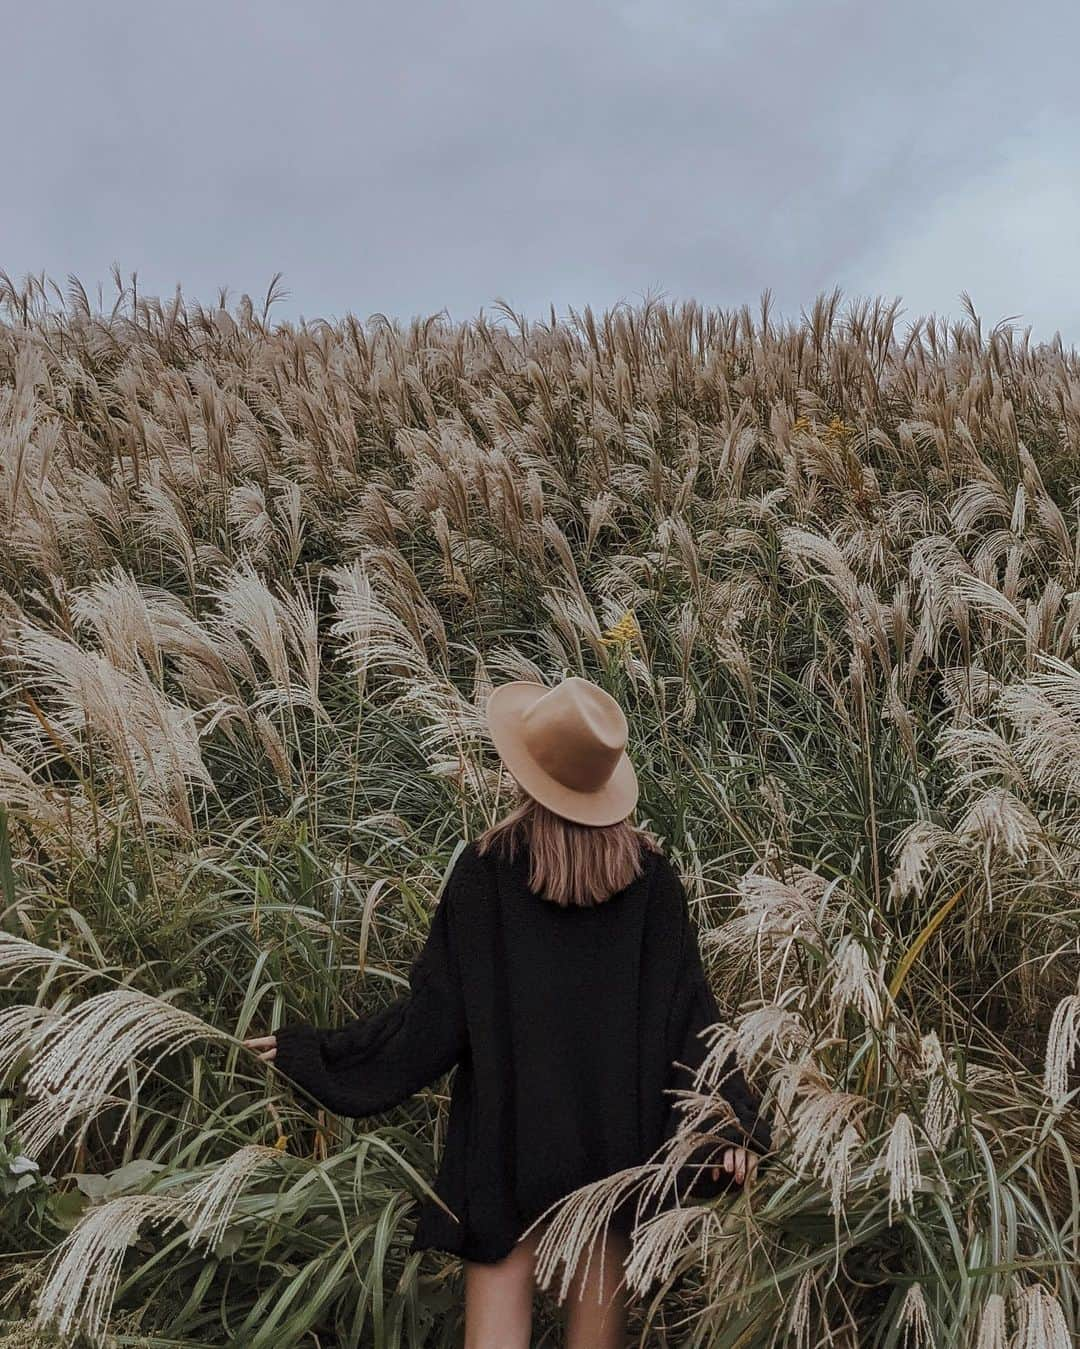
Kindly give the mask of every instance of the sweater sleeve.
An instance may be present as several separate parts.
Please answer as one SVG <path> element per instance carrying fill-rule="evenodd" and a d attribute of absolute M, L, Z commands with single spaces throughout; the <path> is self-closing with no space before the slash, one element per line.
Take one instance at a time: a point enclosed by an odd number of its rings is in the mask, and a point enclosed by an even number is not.
<path fill-rule="evenodd" d="M 452 914 L 455 894 L 470 880 L 466 848 L 458 858 L 433 914 L 425 944 L 409 971 L 409 990 L 379 1012 L 350 1021 L 335 1029 L 316 1027 L 304 1021 L 281 1025 L 275 1029 L 277 1048 L 273 1066 L 334 1113 L 353 1118 L 371 1116 L 397 1105 L 450 1069 L 468 1050 L 468 1036 Z"/>
<path fill-rule="evenodd" d="M 723 1019 L 703 968 L 697 935 L 690 916 L 684 887 L 675 870 L 670 871 L 679 900 L 680 948 L 677 985 L 668 1023 L 668 1093 L 692 1090 L 695 1074 L 709 1051 L 702 1033 Z M 713 1182 L 706 1167 L 721 1164 L 725 1143 L 764 1154 L 772 1148 L 772 1134 L 768 1119 L 761 1111 L 761 1102 L 749 1086 L 733 1052 L 725 1060 L 718 1089 L 720 1095 L 731 1104 L 736 1120 L 713 1131 L 694 1151 L 685 1168 L 689 1191 L 693 1197 L 708 1198 L 728 1188 L 733 1182 L 729 1173 L 722 1173 L 718 1181 Z M 679 1096 L 673 1093 L 664 1131 L 665 1140 L 674 1137 L 683 1114 Z"/>

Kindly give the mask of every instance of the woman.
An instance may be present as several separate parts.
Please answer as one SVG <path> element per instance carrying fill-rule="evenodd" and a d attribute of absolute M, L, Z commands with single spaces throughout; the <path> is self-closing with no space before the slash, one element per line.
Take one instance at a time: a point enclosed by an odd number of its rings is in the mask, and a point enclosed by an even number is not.
<path fill-rule="evenodd" d="M 328 1109 L 353 1118 L 386 1111 L 455 1066 L 446 1139 L 434 1189 L 446 1208 L 427 1198 L 421 1205 L 411 1248 L 439 1248 L 465 1259 L 467 1349 L 529 1349 L 536 1246 L 543 1225 L 524 1231 L 553 1203 L 578 1187 L 646 1161 L 676 1129 L 677 1091 L 688 1088 L 707 1048 L 699 1033 L 721 1018 L 702 965 L 682 883 L 659 848 L 629 820 L 639 796 L 636 775 L 626 752 L 627 722 L 616 700 L 590 681 L 572 676 L 556 687 L 515 680 L 493 690 L 486 721 L 495 746 L 523 798 L 510 814 L 461 850 L 434 911 L 425 945 L 409 974 L 409 992 L 381 1011 L 330 1031 L 298 1022 L 245 1042 Z M 569 1349 L 603 1349 L 623 1343 L 627 1306 L 617 1284 L 629 1246 L 628 1219 L 609 1225 L 607 1250 L 570 1289 L 567 1331 Z M 697 1165 L 681 1194 L 706 1197 L 749 1178 L 772 1141 L 769 1126 L 732 1057 L 722 1089 L 738 1120 L 717 1136 L 730 1146 L 708 1148 L 709 1171 Z"/>

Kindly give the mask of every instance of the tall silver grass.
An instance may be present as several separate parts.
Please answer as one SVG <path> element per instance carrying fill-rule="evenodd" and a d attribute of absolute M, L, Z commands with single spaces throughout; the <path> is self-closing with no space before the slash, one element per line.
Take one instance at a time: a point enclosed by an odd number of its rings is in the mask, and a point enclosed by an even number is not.
<path fill-rule="evenodd" d="M 1076 353 L 968 319 L 899 326 L 896 305 L 819 296 L 798 324 L 777 323 L 767 294 L 758 313 L 647 303 L 530 324 L 502 308 L 471 321 L 273 323 L 274 294 L 227 309 L 144 297 L 119 281 L 115 311 L 98 315 L 74 279 L 65 294 L 0 277 L 0 903 L 2 907 L 0 1061 L 18 1091 L 0 1143 L 42 1162 L 36 1240 L 59 1258 L 34 1283 L 46 1319 L 104 1336 L 116 1297 L 146 1332 L 252 1345 L 412 1343 L 432 1306 L 446 1344 L 459 1316 L 400 1247 L 444 1131 L 445 1092 L 429 1092 L 376 1126 L 333 1121 L 236 1053 L 234 1037 L 267 1028 L 286 1011 L 327 1022 L 379 1004 L 404 984 L 453 837 L 477 831 L 506 805 L 508 781 L 482 735 L 482 703 L 495 681 L 586 673 L 626 702 L 642 776 L 644 821 L 663 832 L 687 881 L 710 978 L 724 1012 L 667 1154 L 566 1198 L 541 1241 L 540 1279 L 560 1294 L 620 1198 L 663 1194 L 694 1141 L 725 1118 L 717 1077 L 733 1049 L 776 1120 L 777 1156 L 745 1193 L 640 1219 L 626 1272 L 643 1344 L 660 1342 L 670 1321 L 685 1344 L 960 1344 L 1057 1349 L 1080 1331 L 1077 1090 L 1080 698 L 1080 365 Z M 135 1157 L 161 1164 L 124 1191 L 71 1215 L 72 1175 L 114 1177 Z M 205 1254 L 167 1236 L 179 1216 L 245 1277 L 204 1286 Z M 293 1272 L 268 1294 L 252 1294 L 264 1254 Z M 28 1315 L 26 1286 L 7 1290 Z"/>

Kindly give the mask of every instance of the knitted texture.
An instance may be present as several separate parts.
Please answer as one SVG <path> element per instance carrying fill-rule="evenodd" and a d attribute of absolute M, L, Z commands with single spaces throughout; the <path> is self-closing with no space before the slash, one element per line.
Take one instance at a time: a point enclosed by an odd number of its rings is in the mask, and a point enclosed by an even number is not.
<path fill-rule="evenodd" d="M 433 1189 L 451 1213 L 426 1196 L 420 1202 L 412 1249 L 435 1248 L 483 1262 L 501 1259 L 541 1211 L 579 1186 L 644 1162 L 678 1125 L 677 1090 L 689 1088 L 708 1047 L 700 1032 L 723 1019 L 705 975 L 683 885 L 665 856 L 642 846 L 642 874 L 618 894 L 595 906 L 562 908 L 528 889 L 528 859 L 480 856 L 471 841 L 462 849 L 434 910 L 424 947 L 409 972 L 409 990 L 387 1006 L 330 1030 L 299 1022 L 278 1026 L 275 1067 L 321 1105 L 345 1117 L 364 1118 L 390 1109 L 453 1068 L 448 1127 Z M 714 1133 L 680 1172 L 678 1198 L 710 1198 L 733 1184 L 726 1172 L 712 1182 L 705 1164 L 718 1165 L 724 1143 L 737 1143 L 764 1154 L 772 1147 L 770 1126 L 741 1072 L 729 1058 L 722 1090 L 738 1122 Z"/>

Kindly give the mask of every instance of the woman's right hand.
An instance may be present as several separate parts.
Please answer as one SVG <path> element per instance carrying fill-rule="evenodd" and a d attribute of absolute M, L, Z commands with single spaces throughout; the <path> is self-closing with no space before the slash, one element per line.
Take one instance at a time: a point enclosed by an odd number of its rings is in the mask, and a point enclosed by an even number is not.
<path fill-rule="evenodd" d="M 734 1175 L 737 1183 L 741 1184 L 752 1177 L 757 1167 L 759 1159 L 758 1154 L 747 1149 L 739 1147 L 730 1147 L 724 1151 L 721 1165 L 710 1168 L 713 1181 L 719 1180 L 722 1170 Z"/>
<path fill-rule="evenodd" d="M 275 1035 L 250 1038 L 243 1041 L 244 1046 L 255 1051 L 265 1051 L 257 1053 L 260 1060 L 272 1062 L 276 1056 L 277 1041 Z"/>

